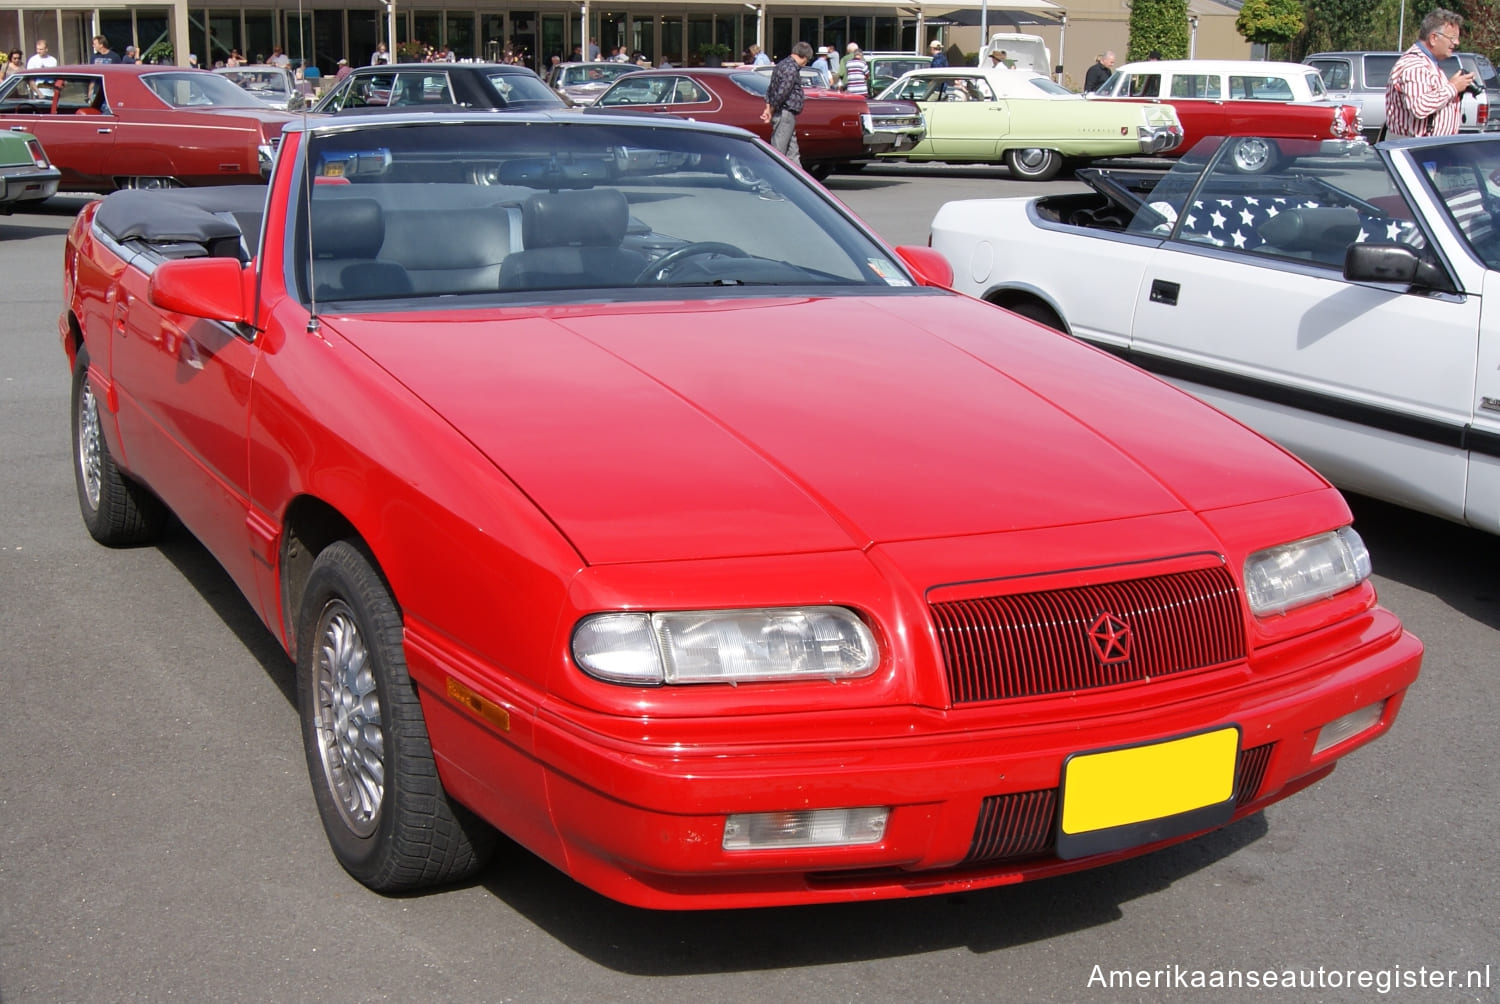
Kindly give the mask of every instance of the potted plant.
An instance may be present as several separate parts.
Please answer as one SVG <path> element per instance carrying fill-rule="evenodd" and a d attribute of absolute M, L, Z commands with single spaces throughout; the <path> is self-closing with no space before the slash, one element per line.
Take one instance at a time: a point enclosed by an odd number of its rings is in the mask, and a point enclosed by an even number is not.
<path fill-rule="evenodd" d="M 717 67 L 722 66 L 724 60 L 732 55 L 732 50 L 728 45 L 710 42 L 702 44 L 699 48 L 698 52 L 702 65 L 706 67 Z"/>

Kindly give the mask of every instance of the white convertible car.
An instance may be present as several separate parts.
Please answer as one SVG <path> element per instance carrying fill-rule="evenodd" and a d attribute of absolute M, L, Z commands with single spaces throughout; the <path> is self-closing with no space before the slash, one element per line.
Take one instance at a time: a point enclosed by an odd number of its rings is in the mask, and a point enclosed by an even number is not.
<path fill-rule="evenodd" d="M 948 203 L 935 216 L 930 242 L 952 262 L 956 288 L 1042 322 L 1156 372 L 1282 443 L 1341 487 L 1500 533 L 1500 312 L 1483 310 L 1487 295 L 1500 301 L 1500 136 L 1401 140 L 1378 147 L 1329 143 L 1309 155 L 1302 148 L 1272 173 L 1248 177 L 1234 168 L 1222 138 L 1205 139 L 1167 173 L 1093 168 L 1076 172 L 1093 192 Z"/>

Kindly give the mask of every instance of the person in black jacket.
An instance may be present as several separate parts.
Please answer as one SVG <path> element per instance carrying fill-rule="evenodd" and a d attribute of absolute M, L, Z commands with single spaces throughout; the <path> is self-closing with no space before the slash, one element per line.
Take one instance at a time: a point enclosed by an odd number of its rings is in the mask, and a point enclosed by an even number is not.
<path fill-rule="evenodd" d="M 811 45 L 803 40 L 793 46 L 791 54 L 775 65 L 767 91 L 765 108 L 761 116 L 762 121 L 772 124 L 772 145 L 794 162 L 800 163 L 800 153 L 795 133 L 796 117 L 804 106 L 804 94 L 800 78 L 800 69 L 808 64 L 813 56 Z"/>
<path fill-rule="evenodd" d="M 1111 51 L 1106 51 L 1096 58 L 1096 62 L 1088 70 L 1086 74 L 1083 88 L 1085 93 L 1094 92 L 1100 89 L 1110 76 L 1116 61 L 1116 55 Z"/>

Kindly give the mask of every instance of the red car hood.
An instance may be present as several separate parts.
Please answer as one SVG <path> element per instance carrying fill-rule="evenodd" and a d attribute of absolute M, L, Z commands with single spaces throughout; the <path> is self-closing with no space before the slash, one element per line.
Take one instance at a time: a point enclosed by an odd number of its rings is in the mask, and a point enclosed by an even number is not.
<path fill-rule="evenodd" d="M 881 543 L 1093 522 L 1138 515 L 1214 508 L 1321 489 L 1322 479 L 1261 438 L 1172 388 L 1091 348 L 984 304 L 953 295 L 881 295 L 865 297 L 570 306 L 517 311 L 401 315 L 393 320 L 324 318 L 440 414 L 529 494 L 592 564 L 843 549 Z"/>

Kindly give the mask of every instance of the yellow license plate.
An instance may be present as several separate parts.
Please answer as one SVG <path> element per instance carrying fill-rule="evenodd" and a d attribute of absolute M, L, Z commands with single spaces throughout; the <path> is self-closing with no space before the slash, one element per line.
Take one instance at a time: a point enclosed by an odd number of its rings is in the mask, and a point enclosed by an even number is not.
<path fill-rule="evenodd" d="M 1064 837 L 1157 820 L 1227 803 L 1232 799 L 1240 730 L 1234 726 L 1160 743 L 1070 757 L 1064 766 L 1061 829 Z"/>

